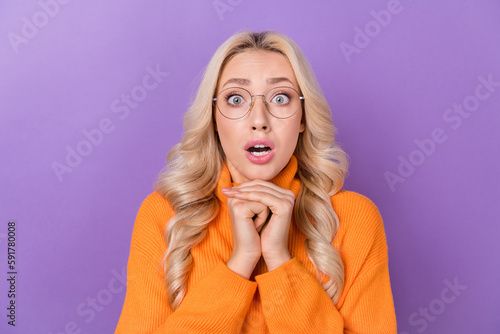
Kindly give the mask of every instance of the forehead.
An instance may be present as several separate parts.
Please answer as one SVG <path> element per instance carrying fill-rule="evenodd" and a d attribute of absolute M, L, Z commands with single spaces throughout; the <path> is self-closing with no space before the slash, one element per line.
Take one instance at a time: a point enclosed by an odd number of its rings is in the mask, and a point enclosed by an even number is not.
<path fill-rule="evenodd" d="M 280 78 L 284 77 L 289 79 L 297 89 L 298 86 L 295 74 L 288 60 L 281 53 L 266 51 L 245 51 L 234 56 L 224 67 L 219 80 L 218 86 L 219 90 L 227 80 L 235 78 L 249 80 L 249 84 L 255 86 L 264 85 L 270 78 Z"/>

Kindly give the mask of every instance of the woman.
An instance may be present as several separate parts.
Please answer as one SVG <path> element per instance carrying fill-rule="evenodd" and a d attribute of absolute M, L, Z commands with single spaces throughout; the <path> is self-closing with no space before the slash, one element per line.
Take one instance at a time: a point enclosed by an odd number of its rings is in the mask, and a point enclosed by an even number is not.
<path fill-rule="evenodd" d="M 115 333 L 396 333 L 396 321 L 389 277 L 387 247 L 382 218 L 376 206 L 367 197 L 341 189 L 347 169 L 346 155 L 335 142 L 330 110 L 306 59 L 293 41 L 275 32 L 243 32 L 234 35 L 221 45 L 209 63 L 195 99 L 185 118 L 184 137 L 167 155 L 167 169 L 159 177 L 154 190 L 142 204 L 135 222 L 128 265 L 127 295 Z"/>

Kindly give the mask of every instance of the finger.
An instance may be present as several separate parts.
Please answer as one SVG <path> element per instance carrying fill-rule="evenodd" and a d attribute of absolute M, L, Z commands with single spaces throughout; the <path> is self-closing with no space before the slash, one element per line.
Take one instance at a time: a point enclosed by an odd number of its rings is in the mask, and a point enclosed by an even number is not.
<path fill-rule="evenodd" d="M 287 212 L 294 207 L 294 196 L 293 198 L 289 196 L 285 197 L 279 196 L 277 198 L 276 194 L 272 194 L 267 192 L 255 191 L 243 191 L 240 193 L 233 193 L 232 197 L 248 201 L 260 203 L 268 207 L 273 213 L 278 215 Z"/>
<path fill-rule="evenodd" d="M 290 190 L 283 189 L 278 187 L 279 191 L 274 188 L 270 187 L 266 185 L 258 184 L 253 185 L 249 185 L 237 189 L 231 188 L 231 190 L 225 193 L 227 197 L 231 197 L 245 199 L 250 200 L 252 199 L 248 198 L 241 194 L 253 192 L 256 193 L 265 193 L 279 199 L 287 200 L 291 203 L 295 203 L 295 194 Z"/>
<path fill-rule="evenodd" d="M 231 189 L 235 191 L 241 191 L 244 189 L 249 190 L 254 189 L 262 191 L 270 192 L 273 190 L 278 193 L 280 193 L 284 195 L 288 195 L 293 194 L 294 197 L 296 195 L 290 190 L 284 189 L 270 182 L 258 179 L 256 179 L 251 181 L 243 183 L 228 189 Z"/>
<path fill-rule="evenodd" d="M 238 193 L 242 192 L 236 189 L 230 188 L 222 188 L 221 190 L 223 194 L 227 197 L 234 197 L 232 196 L 236 193 Z"/>
<path fill-rule="evenodd" d="M 269 207 L 262 203 L 255 201 L 249 201 L 244 199 L 228 197 L 228 206 L 241 218 L 247 219 L 253 222 L 257 221 L 260 224 L 262 220 L 266 221 L 265 220 L 270 211 Z"/>
<path fill-rule="evenodd" d="M 259 234 L 260 235 L 262 231 L 263 231 L 268 224 L 271 218 L 271 217 L 273 214 L 274 213 L 270 212 L 265 222 L 257 228 L 257 231 Z"/>
<path fill-rule="evenodd" d="M 256 229 L 257 233 L 260 235 L 261 230 L 263 229 L 266 224 L 264 224 L 266 223 L 262 224 L 258 227 Z"/>
<path fill-rule="evenodd" d="M 257 216 L 254 220 L 254 224 L 257 230 L 258 233 L 265 224 L 270 216 L 270 211 L 268 207 L 265 208 L 267 209 L 263 211 L 259 214 Z"/>

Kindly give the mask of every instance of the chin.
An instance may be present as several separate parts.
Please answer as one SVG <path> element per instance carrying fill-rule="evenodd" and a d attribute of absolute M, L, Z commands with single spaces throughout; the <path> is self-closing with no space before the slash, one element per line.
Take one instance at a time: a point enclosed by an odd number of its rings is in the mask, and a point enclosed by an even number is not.
<path fill-rule="evenodd" d="M 249 161 L 234 159 L 228 159 L 236 175 L 232 175 L 232 179 L 234 183 L 241 183 L 251 181 L 257 179 L 266 181 L 270 181 L 272 179 L 281 172 L 282 169 L 286 167 L 286 163 L 282 166 L 277 165 L 278 161 L 273 161 L 274 159 L 265 164 L 254 164 Z M 244 180 L 239 182 L 235 180 Z M 240 168 L 235 167 L 240 165 Z"/>
<path fill-rule="evenodd" d="M 253 180 L 258 179 L 266 181 L 269 181 L 275 177 L 279 172 L 279 170 L 270 170 L 270 166 L 262 165 L 256 168 L 254 166 L 254 170 L 246 175 L 245 175 L 248 180 Z"/>

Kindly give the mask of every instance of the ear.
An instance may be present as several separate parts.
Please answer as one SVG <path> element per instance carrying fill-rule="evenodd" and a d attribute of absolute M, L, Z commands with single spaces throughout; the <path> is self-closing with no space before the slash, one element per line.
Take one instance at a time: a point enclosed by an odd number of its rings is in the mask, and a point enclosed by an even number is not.
<path fill-rule="evenodd" d="M 213 127 L 216 133 L 217 132 L 218 132 L 217 124 L 215 115 L 213 113 L 212 118 Z"/>
<path fill-rule="evenodd" d="M 302 133 L 305 129 L 305 124 L 303 119 L 302 119 L 300 124 L 300 128 L 299 133 Z"/>

